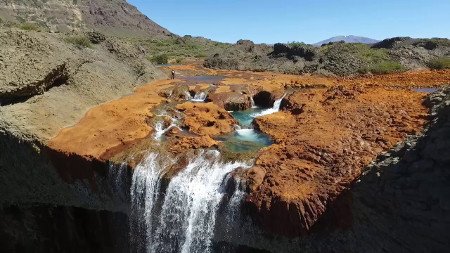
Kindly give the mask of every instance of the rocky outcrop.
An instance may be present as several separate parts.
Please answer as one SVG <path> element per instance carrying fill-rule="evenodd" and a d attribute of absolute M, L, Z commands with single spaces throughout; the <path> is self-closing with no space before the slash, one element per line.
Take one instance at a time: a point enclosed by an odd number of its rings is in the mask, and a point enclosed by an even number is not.
<path fill-rule="evenodd" d="M 33 96 L 42 94 L 51 88 L 66 84 L 69 78 L 69 75 L 65 64 L 57 66 L 48 73 L 43 73 L 44 75 L 42 79 L 36 80 L 26 84 L 21 85 L 15 84 L 11 85 L 14 87 L 13 89 L 4 91 L 0 91 L 0 105 L 5 104 L 13 103 L 19 101 L 23 101 Z"/>
<path fill-rule="evenodd" d="M 237 95 L 239 96 L 234 96 L 228 97 L 224 103 L 224 109 L 228 111 L 241 111 L 246 110 L 252 107 L 251 97 L 243 95 Z"/>
<path fill-rule="evenodd" d="M 317 49 L 314 47 L 310 45 L 304 44 L 297 44 L 289 45 L 278 43 L 276 43 L 273 48 L 272 56 L 276 57 L 280 57 L 284 56 L 288 58 L 290 58 L 299 57 L 304 59 L 307 61 L 312 61 L 317 57 L 319 53 Z"/>

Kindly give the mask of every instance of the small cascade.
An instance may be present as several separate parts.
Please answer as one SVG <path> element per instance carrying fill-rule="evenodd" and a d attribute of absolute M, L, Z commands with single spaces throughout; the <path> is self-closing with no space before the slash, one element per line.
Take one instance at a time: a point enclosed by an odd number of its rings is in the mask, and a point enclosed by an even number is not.
<path fill-rule="evenodd" d="M 167 162 L 167 158 L 154 154 L 150 154 L 145 161 L 138 166 L 133 176 L 132 190 L 132 209 L 131 236 L 136 244 L 137 251 L 154 252 L 212 252 L 212 241 L 216 224 L 216 219 L 220 218 L 217 214 L 219 207 L 227 194 L 223 189 L 224 181 L 229 173 L 238 168 L 247 168 L 251 165 L 241 162 L 225 163 L 221 161 L 221 157 L 218 151 L 212 150 L 202 152 L 196 156 L 174 177 L 170 181 L 163 195 L 160 182 L 161 182 L 162 172 L 175 161 Z M 239 201 L 242 195 L 229 197 L 234 203 Z M 143 246 L 139 241 L 145 242 Z"/>
<path fill-rule="evenodd" d="M 191 97 L 189 100 L 193 102 L 205 102 L 205 101 L 207 97 L 207 93 L 205 92 L 199 92 L 195 94 L 193 98 Z"/>
<path fill-rule="evenodd" d="M 258 113 L 256 113 L 253 115 L 251 116 L 255 117 L 258 117 L 268 115 L 279 111 L 281 106 L 281 103 L 284 98 L 286 95 L 285 93 L 282 97 L 276 100 L 275 101 L 272 108 L 266 109 Z"/>
<path fill-rule="evenodd" d="M 181 130 L 177 124 L 178 120 L 175 118 L 171 117 L 171 123 L 168 127 L 164 128 L 164 122 L 162 121 L 158 121 L 155 125 L 155 132 L 154 139 L 157 140 L 161 140 L 164 134 L 171 129 L 175 127 L 180 129 Z M 157 115 L 160 116 L 167 116 L 165 115 Z"/>
<path fill-rule="evenodd" d="M 252 96 L 250 96 L 251 102 L 251 108 L 256 109 L 254 108 L 258 108 L 258 105 L 257 107 Z"/>
<path fill-rule="evenodd" d="M 191 100 L 192 98 L 192 97 L 189 91 L 185 91 L 184 93 L 185 97 L 185 100 Z"/>

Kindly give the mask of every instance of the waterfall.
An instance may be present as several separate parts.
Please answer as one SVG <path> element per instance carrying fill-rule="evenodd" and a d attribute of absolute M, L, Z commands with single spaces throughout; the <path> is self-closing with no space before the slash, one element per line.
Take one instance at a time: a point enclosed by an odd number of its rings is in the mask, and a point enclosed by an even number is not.
<path fill-rule="evenodd" d="M 219 151 L 203 151 L 192 159 L 179 173 L 170 180 L 164 194 L 160 193 L 162 191 L 160 182 L 163 171 L 175 161 L 167 162 L 167 157 L 161 157 L 155 154 L 150 154 L 136 169 L 133 176 L 132 189 L 132 210 L 131 237 L 136 241 L 145 241 L 144 245 L 136 245 L 138 251 L 155 252 L 211 252 L 212 243 L 216 222 L 217 212 L 222 201 L 227 194 L 223 189 L 222 185 L 227 175 L 234 170 L 240 167 L 248 168 L 249 164 L 238 162 L 226 163 L 221 161 L 221 157 Z M 231 196 L 235 200 L 238 196 Z M 144 233 L 146 238 L 141 238 Z"/>
<path fill-rule="evenodd" d="M 281 106 L 281 103 L 284 98 L 286 95 L 285 93 L 282 97 L 276 100 L 275 101 L 272 108 L 266 109 L 260 112 L 261 113 L 257 113 L 251 116 L 255 117 L 258 117 L 268 115 L 279 111 Z"/>

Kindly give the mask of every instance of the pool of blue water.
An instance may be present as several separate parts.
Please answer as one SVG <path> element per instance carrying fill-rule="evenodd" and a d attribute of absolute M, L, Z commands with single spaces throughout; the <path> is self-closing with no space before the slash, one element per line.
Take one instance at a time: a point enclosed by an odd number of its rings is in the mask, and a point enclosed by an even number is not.
<path fill-rule="evenodd" d="M 264 147 L 269 146 L 273 143 L 269 136 L 263 133 L 256 130 L 252 128 L 252 122 L 256 115 L 264 110 L 257 108 L 253 108 L 248 110 L 231 112 L 232 116 L 238 121 L 239 125 L 238 129 L 232 133 L 222 136 L 218 138 L 224 144 L 225 148 L 233 152 L 241 153 L 258 151 L 260 149 Z"/>
<path fill-rule="evenodd" d="M 227 135 L 219 137 L 218 140 L 222 141 L 222 142 L 227 149 L 233 152 L 241 153 L 246 152 L 252 152 L 257 151 L 262 148 L 271 145 L 272 143 L 271 139 L 266 135 L 253 129 L 241 129 Z"/>
<path fill-rule="evenodd" d="M 231 112 L 232 116 L 236 119 L 243 128 L 248 128 L 252 126 L 252 122 L 255 117 L 255 113 L 256 114 L 262 113 L 263 109 L 257 108 L 253 108 L 243 111 L 235 111 Z"/>
<path fill-rule="evenodd" d="M 439 90 L 438 88 L 414 88 L 413 90 L 417 92 L 427 93 L 431 93 L 435 92 Z"/>
<path fill-rule="evenodd" d="M 224 76 L 213 76 L 205 75 L 203 76 L 189 76 L 181 78 L 184 79 L 187 84 L 205 83 L 209 83 L 214 84 L 218 83 L 224 79 Z"/>

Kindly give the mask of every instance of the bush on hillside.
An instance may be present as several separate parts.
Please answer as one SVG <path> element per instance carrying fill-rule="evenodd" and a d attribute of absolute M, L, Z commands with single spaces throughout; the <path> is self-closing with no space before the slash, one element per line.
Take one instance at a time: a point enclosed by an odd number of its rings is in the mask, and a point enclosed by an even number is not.
<path fill-rule="evenodd" d="M 91 41 L 85 36 L 81 36 L 82 35 L 78 36 L 72 36 L 65 39 L 65 41 L 74 45 L 81 49 L 82 48 L 88 48 L 92 47 Z"/>
<path fill-rule="evenodd" d="M 107 39 L 106 38 L 102 33 L 96 31 L 92 31 L 87 33 L 86 34 L 89 39 L 91 43 L 95 44 L 99 44 Z"/>
<path fill-rule="evenodd" d="M 388 60 L 384 61 L 383 61 L 376 63 L 371 64 L 368 66 L 359 70 L 360 73 L 384 74 L 386 74 L 404 71 L 405 69 L 399 62 Z"/>
<path fill-rule="evenodd" d="M 153 56 L 150 60 L 150 61 L 160 65 L 163 64 L 168 64 L 168 55 L 166 54 L 161 54 L 159 55 Z"/>
<path fill-rule="evenodd" d="M 27 31 L 39 31 L 41 30 L 39 26 L 35 24 L 31 23 L 23 23 L 19 25 L 19 29 L 21 29 Z"/>
<path fill-rule="evenodd" d="M 427 66 L 431 69 L 439 70 L 444 69 L 450 69 L 450 57 L 443 57 L 439 58 L 432 60 L 427 63 Z"/>

